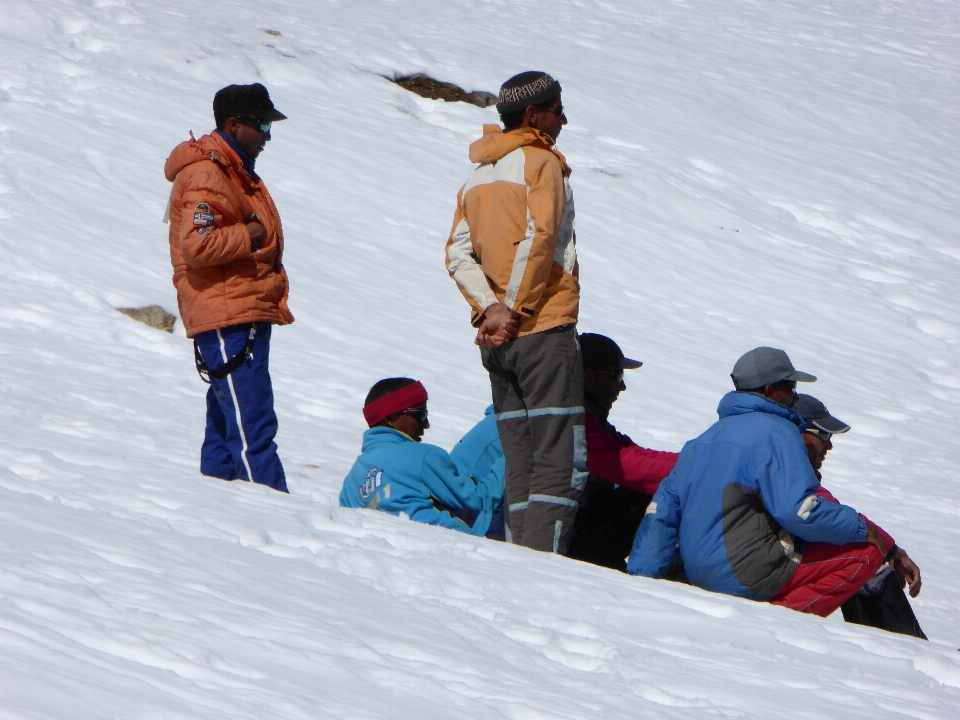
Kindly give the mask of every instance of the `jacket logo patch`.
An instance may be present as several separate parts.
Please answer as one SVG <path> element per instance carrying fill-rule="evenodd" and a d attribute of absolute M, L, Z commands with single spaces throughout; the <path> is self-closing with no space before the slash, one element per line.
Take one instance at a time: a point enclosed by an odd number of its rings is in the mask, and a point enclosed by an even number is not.
<path fill-rule="evenodd" d="M 369 470 L 366 474 L 364 484 L 360 486 L 359 491 L 362 499 L 366 502 L 376 489 L 381 487 L 383 471 L 374 467 Z"/>
<path fill-rule="evenodd" d="M 204 226 L 197 229 L 197 231 L 196 231 L 198 235 L 203 236 L 210 234 L 212 232 L 212 228 Z"/>
<path fill-rule="evenodd" d="M 210 213 L 210 208 L 207 203 L 201 202 L 196 205 L 195 210 L 201 212 Z"/>
<path fill-rule="evenodd" d="M 194 218 L 193 222 L 195 226 L 210 226 L 215 224 L 215 217 L 207 212 L 199 211 L 194 213 Z"/>

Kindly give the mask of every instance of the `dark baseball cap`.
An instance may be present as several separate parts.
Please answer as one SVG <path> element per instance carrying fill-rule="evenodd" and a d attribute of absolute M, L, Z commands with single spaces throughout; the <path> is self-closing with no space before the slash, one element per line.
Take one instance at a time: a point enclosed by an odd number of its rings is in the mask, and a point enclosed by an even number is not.
<path fill-rule="evenodd" d="M 216 94 L 213 101 L 214 116 L 218 120 L 240 115 L 250 115 L 265 121 L 280 121 L 288 118 L 275 108 L 270 98 L 266 87 L 259 83 L 248 85 L 230 85 L 219 90 Z"/>
<path fill-rule="evenodd" d="M 769 347 L 759 347 L 744 354 L 736 363 L 731 374 L 736 388 L 740 390 L 751 390 L 761 388 L 767 385 L 782 381 L 815 382 L 816 376 L 796 370 L 786 353 L 782 350 Z"/>
<path fill-rule="evenodd" d="M 627 369 L 635 369 L 641 367 L 643 363 L 632 359 L 626 358 L 617 343 L 608 337 L 598 334 L 586 333 L 578 335 L 582 356 L 583 366 L 594 370 Z"/>
<path fill-rule="evenodd" d="M 792 410 L 800 415 L 808 421 L 816 428 L 832 434 L 845 433 L 851 429 L 849 425 L 831 415 L 825 405 L 815 397 L 805 394 L 799 394 L 797 402 L 792 406 Z"/>

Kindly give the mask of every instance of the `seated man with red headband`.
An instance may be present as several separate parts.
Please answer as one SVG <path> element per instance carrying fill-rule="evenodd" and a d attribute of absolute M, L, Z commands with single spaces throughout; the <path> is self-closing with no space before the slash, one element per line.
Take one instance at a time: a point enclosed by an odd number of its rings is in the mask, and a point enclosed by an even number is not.
<path fill-rule="evenodd" d="M 427 409 L 427 392 L 421 383 L 409 378 L 389 378 L 377 382 L 367 395 L 363 412 L 369 428 L 364 434 L 361 453 L 344 482 L 340 497 L 341 507 L 374 509 L 397 515 L 402 513 L 415 521 L 450 528 L 474 535 L 504 540 L 504 522 L 500 498 L 491 498 L 485 487 L 467 475 L 459 473 L 456 465 L 443 448 L 419 442 L 425 429 L 429 428 Z"/>

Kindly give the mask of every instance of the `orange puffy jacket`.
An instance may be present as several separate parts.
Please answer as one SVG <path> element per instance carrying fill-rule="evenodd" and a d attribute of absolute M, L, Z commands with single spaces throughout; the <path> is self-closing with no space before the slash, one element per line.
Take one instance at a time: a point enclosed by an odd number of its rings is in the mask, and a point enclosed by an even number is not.
<path fill-rule="evenodd" d="M 170 154 L 164 169 L 167 180 L 174 183 L 168 208 L 170 221 L 169 244 L 180 313 L 188 337 L 210 330 L 257 321 L 264 321 L 282 325 L 294 322 L 287 303 L 288 280 L 281 262 L 283 243 L 281 222 L 275 206 L 263 182 L 247 173 L 238 155 L 217 132 L 179 144 Z M 257 219 L 266 230 L 266 239 L 255 253 L 251 253 L 251 240 L 245 224 Z"/>

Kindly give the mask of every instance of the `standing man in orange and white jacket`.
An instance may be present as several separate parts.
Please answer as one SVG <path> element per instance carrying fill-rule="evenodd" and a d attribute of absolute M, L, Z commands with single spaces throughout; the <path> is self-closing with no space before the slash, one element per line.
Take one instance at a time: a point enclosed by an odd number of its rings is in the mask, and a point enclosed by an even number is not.
<path fill-rule="evenodd" d="M 170 221 L 169 244 L 180 313 L 187 335 L 194 339 L 197 366 L 202 376 L 209 379 L 205 438 L 201 450 L 201 473 L 223 479 L 253 481 L 286 493 L 285 477 L 274 440 L 278 427 L 268 366 L 272 324 L 284 325 L 294 321 L 287 304 L 288 280 L 282 264 L 283 236 L 279 213 L 255 169 L 255 160 L 271 138 L 271 124 L 287 117 L 275 109 L 265 86 L 259 84 L 226 86 L 215 94 L 213 108 L 217 129 L 208 135 L 178 144 L 165 163 L 165 177 L 173 183 L 168 212 Z"/>
<path fill-rule="evenodd" d="M 470 159 L 479 165 L 460 190 L 451 234 L 446 246 L 446 267 L 471 307 L 482 361 L 490 376 L 498 429 L 505 456 L 505 493 L 509 508 L 509 528 L 512 542 L 539 550 L 565 554 L 570 544 L 574 522 L 587 475 L 583 409 L 583 369 L 575 327 L 580 306 L 570 169 L 554 145 L 565 121 L 560 84 L 545 72 L 529 71 L 515 76 L 501 86 L 497 106 L 504 127 L 485 125 L 482 138 L 470 145 Z"/>

